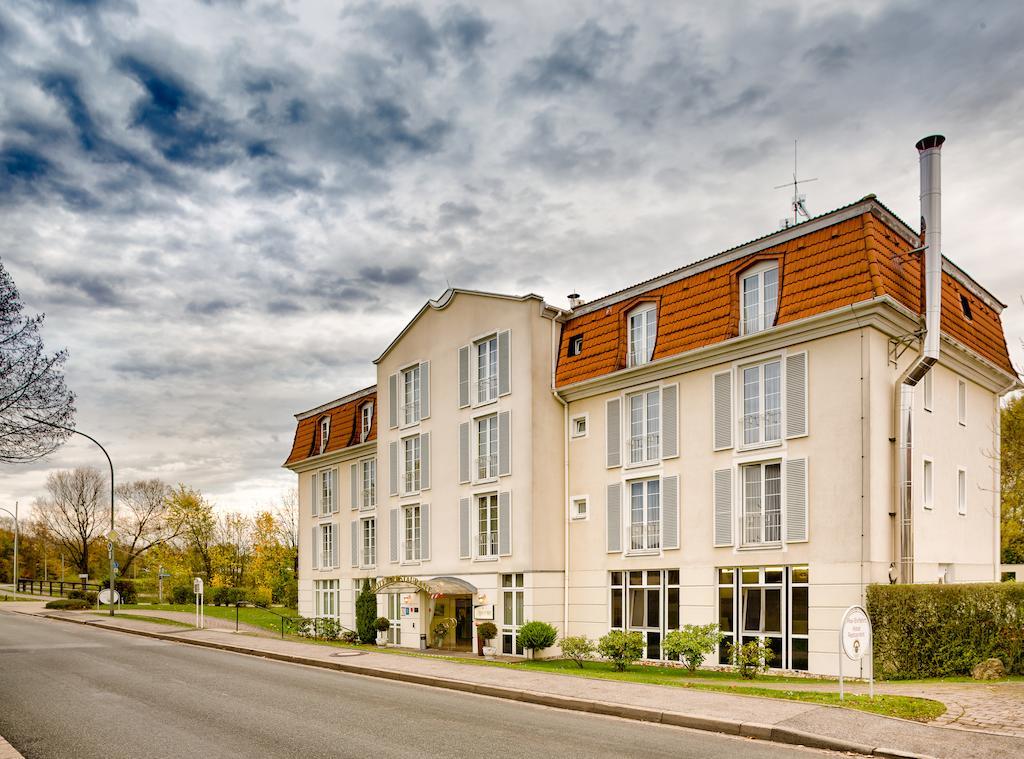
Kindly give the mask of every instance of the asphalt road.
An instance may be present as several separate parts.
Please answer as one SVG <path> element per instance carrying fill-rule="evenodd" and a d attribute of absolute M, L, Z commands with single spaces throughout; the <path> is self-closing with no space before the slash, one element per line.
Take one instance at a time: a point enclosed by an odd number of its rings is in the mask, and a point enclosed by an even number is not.
<path fill-rule="evenodd" d="M 0 612 L 0 734 L 28 759 L 154 758 L 163 757 L 294 757 L 423 758 L 484 757 L 743 757 L 747 759 L 826 756 L 831 754 L 738 738 L 570 712 L 317 669 Z"/>

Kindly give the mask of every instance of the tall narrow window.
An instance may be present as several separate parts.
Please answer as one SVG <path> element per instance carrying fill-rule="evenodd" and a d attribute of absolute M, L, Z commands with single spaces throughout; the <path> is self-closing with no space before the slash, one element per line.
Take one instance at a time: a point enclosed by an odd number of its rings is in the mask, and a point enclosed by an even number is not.
<path fill-rule="evenodd" d="M 519 627 L 525 622 L 524 605 L 524 574 L 502 574 L 503 616 L 502 623 L 502 650 L 505 655 L 523 655 L 523 648 L 518 642 L 518 635 Z"/>
<path fill-rule="evenodd" d="M 660 479 L 630 482 L 630 547 L 632 551 L 657 550 L 660 546 L 661 509 L 660 496 Z"/>
<path fill-rule="evenodd" d="M 628 320 L 628 366 L 635 366 L 648 363 L 653 356 L 656 334 L 656 309 L 654 305 L 649 304 L 639 307 L 630 314 Z"/>
<path fill-rule="evenodd" d="M 660 431 L 661 401 L 659 388 L 629 396 L 630 452 L 630 463 L 635 464 L 657 461 L 660 457 Z"/>
<path fill-rule="evenodd" d="M 922 502 L 925 509 L 933 509 L 933 462 L 928 459 L 924 459 L 923 464 L 923 469 Z"/>
<path fill-rule="evenodd" d="M 361 559 L 363 567 L 371 567 L 375 565 L 376 561 L 376 523 L 374 518 L 370 518 L 362 520 L 362 554 Z"/>
<path fill-rule="evenodd" d="M 959 378 L 957 388 L 957 418 L 960 425 L 966 425 L 966 382 Z"/>
<path fill-rule="evenodd" d="M 496 494 L 477 496 L 478 528 L 478 557 L 492 557 L 498 555 L 498 498 Z"/>
<path fill-rule="evenodd" d="M 741 299 L 741 322 L 743 334 L 751 334 L 773 327 L 778 301 L 778 265 L 774 261 L 753 267 L 741 277 L 740 295 Z"/>
<path fill-rule="evenodd" d="M 967 490 L 966 471 L 962 468 L 957 470 L 957 513 L 960 515 L 967 515 Z"/>
<path fill-rule="evenodd" d="M 767 543 L 776 543 L 781 541 L 781 463 L 769 463 L 742 466 L 743 498 L 743 544 L 748 545 Z"/>
<path fill-rule="evenodd" d="M 321 534 L 319 567 L 322 569 L 333 568 L 336 564 L 334 553 L 334 525 L 331 523 L 320 525 Z"/>
<path fill-rule="evenodd" d="M 321 499 L 320 510 L 321 515 L 333 512 L 333 505 L 334 479 L 333 481 L 334 470 L 325 470 L 320 473 L 320 497 Z"/>
<path fill-rule="evenodd" d="M 402 372 L 402 415 L 403 425 L 413 424 L 419 421 L 421 417 L 420 378 L 420 366 L 416 365 Z"/>
<path fill-rule="evenodd" d="M 373 411 L 373 402 L 368 402 L 361 407 L 360 412 L 360 441 L 365 442 L 369 436 L 371 428 Z"/>
<path fill-rule="evenodd" d="M 477 403 L 487 403 L 497 398 L 498 392 L 498 338 L 494 336 L 476 343 L 476 399 Z"/>
<path fill-rule="evenodd" d="M 476 480 L 485 480 L 497 477 L 498 473 L 498 424 L 497 415 L 495 414 L 477 420 L 477 455 Z"/>
<path fill-rule="evenodd" d="M 321 454 L 325 452 L 329 439 L 330 425 L 330 417 L 323 417 L 320 422 L 320 442 L 319 451 Z"/>
<path fill-rule="evenodd" d="M 419 434 L 402 440 L 403 452 L 403 493 L 409 493 L 419 492 L 421 485 L 421 440 Z"/>
<path fill-rule="evenodd" d="M 418 561 L 422 559 L 421 538 L 421 511 L 419 505 L 405 507 L 404 512 L 404 561 Z"/>
<path fill-rule="evenodd" d="M 743 445 L 751 445 L 779 441 L 781 437 L 781 361 L 771 361 L 742 369 L 743 387 Z"/>
<path fill-rule="evenodd" d="M 368 459 L 361 462 L 361 475 L 362 479 L 361 500 L 361 508 L 371 508 L 376 505 L 376 459 Z"/>

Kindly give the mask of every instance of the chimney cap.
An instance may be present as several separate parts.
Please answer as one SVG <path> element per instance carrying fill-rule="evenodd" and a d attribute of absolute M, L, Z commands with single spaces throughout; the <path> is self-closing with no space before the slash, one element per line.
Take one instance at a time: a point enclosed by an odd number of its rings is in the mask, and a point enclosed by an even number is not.
<path fill-rule="evenodd" d="M 919 151 L 923 151 L 928 149 L 941 147 L 946 138 L 942 135 L 935 134 L 926 137 L 920 140 L 916 143 L 916 149 Z"/>

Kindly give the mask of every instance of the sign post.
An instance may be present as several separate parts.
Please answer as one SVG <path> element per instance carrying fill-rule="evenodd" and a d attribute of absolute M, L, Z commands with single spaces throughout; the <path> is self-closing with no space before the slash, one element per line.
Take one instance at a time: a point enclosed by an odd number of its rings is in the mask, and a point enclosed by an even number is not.
<path fill-rule="evenodd" d="M 204 584 L 202 578 L 196 577 L 193 582 L 193 589 L 196 601 L 196 623 L 195 625 L 197 629 L 203 629 L 205 625 L 204 594 Z"/>
<path fill-rule="evenodd" d="M 170 573 L 166 573 L 163 566 L 160 564 L 158 571 L 158 603 L 162 604 L 162 586 L 164 578 L 171 576 Z"/>
<path fill-rule="evenodd" d="M 840 700 L 844 700 L 843 659 L 844 654 L 851 661 L 860 661 L 872 650 L 873 642 L 873 633 L 870 620 L 864 608 L 858 605 L 854 605 L 847 608 L 843 615 L 839 631 L 839 672 Z M 870 658 L 870 675 L 869 696 L 873 700 L 873 654 Z"/>

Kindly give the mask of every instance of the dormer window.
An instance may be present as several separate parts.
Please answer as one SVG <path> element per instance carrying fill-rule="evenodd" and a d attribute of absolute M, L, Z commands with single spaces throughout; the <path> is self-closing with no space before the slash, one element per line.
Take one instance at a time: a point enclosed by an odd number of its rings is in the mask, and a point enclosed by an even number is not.
<path fill-rule="evenodd" d="M 968 298 L 962 294 L 960 296 L 961 307 L 965 318 L 970 321 L 974 319 L 973 318 L 970 302 Z"/>
<path fill-rule="evenodd" d="M 628 366 L 636 366 L 645 364 L 651 361 L 653 355 L 656 335 L 656 308 L 654 304 L 644 304 L 632 311 L 628 318 Z"/>
<path fill-rule="evenodd" d="M 325 452 L 329 439 L 330 425 L 330 417 L 328 416 L 320 419 L 320 442 L 319 451 L 321 454 Z"/>
<path fill-rule="evenodd" d="M 576 335 L 571 337 L 569 341 L 568 354 L 569 357 L 574 357 L 581 354 L 583 345 L 583 335 Z"/>
<path fill-rule="evenodd" d="M 742 334 L 752 334 L 774 326 L 778 300 L 778 264 L 775 260 L 754 266 L 741 275 L 740 288 L 741 330 Z"/>
<path fill-rule="evenodd" d="M 372 401 L 363 405 L 360 410 L 360 442 L 365 442 L 368 438 L 371 428 L 373 412 L 373 402 Z"/>

